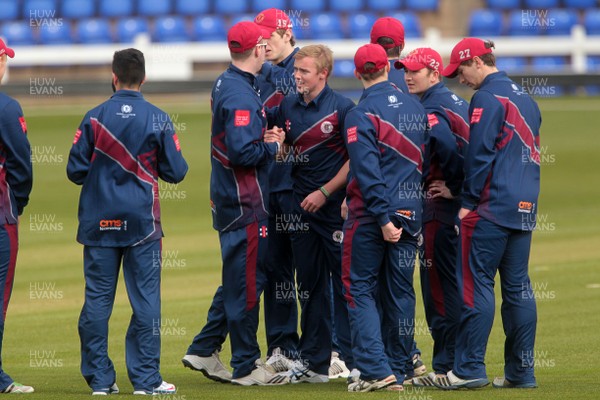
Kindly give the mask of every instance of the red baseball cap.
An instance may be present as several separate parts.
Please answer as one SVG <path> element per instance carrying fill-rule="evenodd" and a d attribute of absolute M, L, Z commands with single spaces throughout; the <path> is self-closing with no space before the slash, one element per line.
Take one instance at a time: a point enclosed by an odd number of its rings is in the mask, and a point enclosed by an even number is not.
<path fill-rule="evenodd" d="M 270 8 L 265 10 L 264 10 L 257 15 L 254 20 L 255 23 L 265 28 L 269 31 L 269 36 L 273 32 L 278 29 L 292 29 L 292 23 L 290 19 L 287 14 L 283 11 L 275 8 Z"/>
<path fill-rule="evenodd" d="M 228 46 L 231 52 L 236 53 L 242 53 L 254 47 L 264 39 L 270 37 L 270 32 L 267 37 L 267 33 L 266 30 L 254 22 L 248 21 L 242 21 L 232 26 L 228 32 L 227 36 Z M 236 42 L 239 43 L 240 47 L 232 47 L 232 42 Z"/>
<path fill-rule="evenodd" d="M 478 38 L 464 38 L 455 45 L 451 53 L 450 62 L 448 66 L 443 71 L 443 75 L 450 78 L 456 77 L 458 68 L 462 62 L 473 59 L 474 57 L 492 53 L 492 46 L 486 47 L 486 43 L 491 43 Z"/>
<path fill-rule="evenodd" d="M 361 74 L 367 74 L 376 72 L 388 65 L 388 60 L 386 52 L 383 47 L 377 44 L 367 44 L 360 47 L 357 51 L 354 57 L 354 62 L 356 70 Z M 375 64 L 375 69 L 369 70 L 365 70 L 365 64 L 369 62 Z"/>
<path fill-rule="evenodd" d="M 13 58 L 15 54 L 15 53 L 13 49 L 8 47 L 2 39 L 0 39 L 0 56 L 4 54 L 7 54 L 8 57 Z"/>
<path fill-rule="evenodd" d="M 411 71 L 417 71 L 423 68 L 427 68 L 431 70 L 441 72 L 443 69 L 443 63 L 440 54 L 436 51 L 430 48 L 417 48 L 409 53 L 407 56 L 395 62 L 394 65 L 396 69 L 406 68 Z"/>
<path fill-rule="evenodd" d="M 393 40 L 394 44 L 390 44 L 383 46 L 386 50 L 397 46 L 403 47 L 404 43 L 404 27 L 400 21 L 391 17 L 381 17 L 373 25 L 370 35 L 372 45 L 373 44 L 377 44 L 378 39 L 382 37 L 388 37 Z"/>

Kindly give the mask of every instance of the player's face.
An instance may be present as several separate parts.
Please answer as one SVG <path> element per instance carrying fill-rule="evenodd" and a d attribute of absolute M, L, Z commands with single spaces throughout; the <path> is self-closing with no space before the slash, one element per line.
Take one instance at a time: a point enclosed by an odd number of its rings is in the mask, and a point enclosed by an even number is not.
<path fill-rule="evenodd" d="M 435 72 L 425 68 L 415 71 L 411 71 L 405 68 L 405 81 L 411 94 L 421 95 L 428 89 L 436 83 L 437 83 L 437 79 L 434 79 L 436 74 Z"/>
<path fill-rule="evenodd" d="M 261 71 L 262 65 L 265 61 L 265 55 L 266 51 L 267 43 L 264 39 L 261 43 L 257 44 L 255 48 L 256 59 L 256 64 L 255 73 L 257 73 Z"/>
<path fill-rule="evenodd" d="M 288 29 L 282 37 L 277 31 L 273 31 L 270 37 L 267 42 L 266 55 L 266 59 L 274 64 L 276 64 L 284 60 L 288 54 L 290 47 L 289 43 L 291 36 L 291 30 Z"/>
<path fill-rule="evenodd" d="M 481 72 L 476 59 L 469 65 L 460 65 L 457 70 L 457 76 L 460 83 L 470 87 L 474 90 L 480 89 L 479 88 L 483 79 Z"/>
<path fill-rule="evenodd" d="M 6 54 L 2 54 L 2 56 L 0 56 L 0 80 L 2 80 L 5 74 L 6 70 L 7 62 L 7 58 L 8 58 Z"/>
<path fill-rule="evenodd" d="M 328 71 L 325 69 L 319 72 L 314 58 L 310 57 L 306 57 L 295 60 L 294 67 L 294 76 L 296 83 L 298 93 L 302 93 L 305 99 L 309 101 L 315 98 L 325 86 Z"/>

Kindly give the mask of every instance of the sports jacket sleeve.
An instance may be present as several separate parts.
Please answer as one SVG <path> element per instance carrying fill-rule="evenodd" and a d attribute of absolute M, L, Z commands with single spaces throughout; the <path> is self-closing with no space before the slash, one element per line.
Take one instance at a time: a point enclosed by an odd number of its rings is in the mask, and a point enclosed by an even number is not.
<path fill-rule="evenodd" d="M 264 129 L 264 117 L 262 116 L 263 110 L 257 108 L 256 103 L 252 99 L 242 98 L 236 98 L 234 102 L 224 102 L 225 132 L 225 143 L 227 147 L 228 157 L 233 164 L 239 166 L 255 166 L 267 162 L 267 160 L 275 157 L 279 147 L 279 143 L 267 143 L 263 142 Z"/>
<path fill-rule="evenodd" d="M 164 130 L 160 131 L 160 147 L 158 153 L 158 174 L 161 179 L 170 183 L 177 183 L 183 180 L 188 170 L 188 166 L 182 154 L 179 139 L 173 127 L 169 117 L 169 121 Z"/>
<path fill-rule="evenodd" d="M 350 169 L 357 182 L 364 199 L 367 211 L 375 218 L 380 226 L 386 225 L 390 220 L 388 214 L 389 205 L 387 201 L 386 190 L 386 185 L 380 168 L 381 156 L 377 142 L 377 131 L 367 116 L 358 112 L 349 112 L 345 120 L 345 133 L 344 138 L 350 159 Z"/>
<path fill-rule="evenodd" d="M 67 167 L 67 175 L 69 179 L 76 184 L 81 185 L 85 180 L 89 170 L 94 149 L 94 138 L 90 120 L 90 115 L 88 112 L 84 117 L 79 127 L 76 132 L 71 150 L 69 156 Z"/>
<path fill-rule="evenodd" d="M 273 106 L 275 107 L 265 108 L 268 126 L 269 129 L 276 125 L 277 126 L 281 128 L 281 126 L 282 128 L 284 123 L 282 115 L 280 106 Z"/>
<path fill-rule="evenodd" d="M 458 152 L 458 147 L 449 123 L 442 115 L 437 112 L 428 113 L 428 118 L 431 128 L 429 132 L 430 150 L 435 152 L 439 159 L 441 168 L 446 185 L 454 196 L 460 193 L 461 186 L 463 179 L 463 161 Z"/>
<path fill-rule="evenodd" d="M 504 121 L 504 109 L 491 93 L 479 90 L 474 96 L 469 108 L 470 122 L 470 141 L 464 163 L 465 167 L 465 179 L 463 188 L 462 207 L 473 211 L 479 203 L 482 190 L 491 171 L 496 154 L 496 142 Z"/>
<path fill-rule="evenodd" d="M 6 175 L 6 180 L 15 199 L 18 213 L 20 216 L 24 208 L 28 203 L 33 181 L 30 144 L 27 138 L 27 131 L 26 124 L 21 107 L 16 101 L 12 100 L 6 104 L 3 110 L 0 110 L 0 151 L 2 146 L 6 155 L 4 162 L 4 167 Z"/>

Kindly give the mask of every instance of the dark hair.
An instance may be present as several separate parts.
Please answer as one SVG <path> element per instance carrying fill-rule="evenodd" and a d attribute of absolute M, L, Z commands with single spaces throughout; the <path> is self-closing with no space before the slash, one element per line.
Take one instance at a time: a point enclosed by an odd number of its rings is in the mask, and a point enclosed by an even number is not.
<path fill-rule="evenodd" d="M 378 70 L 376 70 L 376 66 L 375 64 L 371 62 L 366 62 L 363 69 L 368 72 L 361 74 L 360 74 L 362 79 L 365 81 L 372 81 L 379 78 L 384 75 L 385 69 L 386 68 L 382 68 Z"/>
<path fill-rule="evenodd" d="M 482 60 L 482 61 L 485 65 L 490 66 L 492 67 L 496 65 L 495 56 L 493 53 L 487 53 L 477 57 Z M 495 48 L 495 44 L 492 40 L 486 39 L 488 40 L 484 40 L 484 46 L 486 49 Z M 465 65 L 468 66 L 472 65 L 473 61 L 473 59 L 471 59 L 461 63 L 461 65 Z"/>
<path fill-rule="evenodd" d="M 145 60 L 142 52 L 134 48 L 130 48 L 114 52 L 112 67 L 112 71 L 117 77 L 122 86 L 129 86 L 141 85 L 145 77 Z"/>
<path fill-rule="evenodd" d="M 400 46 L 388 47 L 391 45 L 395 45 L 395 43 L 393 39 L 389 37 L 385 36 L 383 36 L 377 39 L 377 43 L 383 47 L 386 51 L 386 53 L 388 57 L 399 58 L 402 50 L 404 46 Z"/>

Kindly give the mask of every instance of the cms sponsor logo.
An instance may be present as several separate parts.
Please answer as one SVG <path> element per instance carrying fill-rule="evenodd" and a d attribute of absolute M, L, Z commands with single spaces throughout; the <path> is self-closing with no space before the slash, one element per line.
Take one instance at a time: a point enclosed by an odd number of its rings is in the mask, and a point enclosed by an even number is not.
<path fill-rule="evenodd" d="M 127 229 L 127 220 L 113 219 L 104 219 L 99 221 L 99 230 L 102 231 L 110 231 L 108 230 L 117 231 L 122 231 L 120 230 L 126 231 Z"/>
<path fill-rule="evenodd" d="M 530 202 L 526 201 L 520 201 L 518 204 L 518 212 L 523 213 L 527 213 L 529 214 L 534 212 L 535 210 L 535 203 Z"/>

